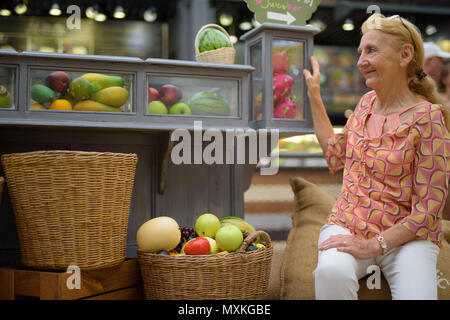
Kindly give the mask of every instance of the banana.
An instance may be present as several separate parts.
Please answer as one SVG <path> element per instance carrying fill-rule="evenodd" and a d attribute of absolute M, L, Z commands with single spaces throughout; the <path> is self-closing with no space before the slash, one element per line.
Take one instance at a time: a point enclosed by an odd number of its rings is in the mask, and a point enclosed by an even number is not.
<path fill-rule="evenodd" d="M 122 112 L 121 108 L 113 107 L 91 100 L 83 100 L 85 101 L 78 102 L 73 108 L 73 110 L 80 111 L 91 111 L 110 112 Z"/>

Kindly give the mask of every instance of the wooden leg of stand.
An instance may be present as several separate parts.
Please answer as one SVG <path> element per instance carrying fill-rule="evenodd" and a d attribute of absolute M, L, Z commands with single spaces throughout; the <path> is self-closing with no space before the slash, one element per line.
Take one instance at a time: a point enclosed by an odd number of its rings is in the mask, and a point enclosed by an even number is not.
<path fill-rule="evenodd" d="M 15 300 L 14 273 L 14 269 L 6 268 L 0 268 L 0 300 Z"/>

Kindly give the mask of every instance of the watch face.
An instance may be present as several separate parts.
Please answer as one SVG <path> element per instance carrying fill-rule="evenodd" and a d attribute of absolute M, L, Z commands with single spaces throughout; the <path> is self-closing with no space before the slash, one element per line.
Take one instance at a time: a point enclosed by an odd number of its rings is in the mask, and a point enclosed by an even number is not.
<path fill-rule="evenodd" d="M 387 245 L 384 241 L 382 244 L 381 242 L 381 247 L 384 249 L 388 248 L 387 247 Z"/>

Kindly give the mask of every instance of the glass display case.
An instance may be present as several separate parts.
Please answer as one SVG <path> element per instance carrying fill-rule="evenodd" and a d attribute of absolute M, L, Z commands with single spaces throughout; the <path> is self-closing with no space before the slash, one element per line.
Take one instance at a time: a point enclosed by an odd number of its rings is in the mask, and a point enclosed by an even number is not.
<path fill-rule="evenodd" d="M 148 96 L 148 107 L 146 111 L 148 115 L 167 115 L 201 117 L 232 117 L 236 118 L 240 116 L 239 111 L 238 97 L 239 93 L 239 81 L 196 77 L 169 77 L 148 75 L 147 79 L 148 83 L 147 98 Z"/>
<path fill-rule="evenodd" d="M 252 73 L 250 98 L 251 114 L 250 124 L 253 128 L 279 128 L 281 132 L 304 133 L 312 131 L 312 121 L 309 109 L 309 103 L 306 96 L 306 86 L 303 75 L 303 69 L 310 66 L 309 58 L 313 53 L 313 36 L 321 30 L 313 27 L 281 25 L 277 24 L 264 23 L 245 34 L 240 39 L 245 41 L 246 55 L 246 63 L 254 67 L 256 72 Z"/>
<path fill-rule="evenodd" d="M 248 128 L 248 100 L 250 76 L 254 68 L 247 65 L 235 65 L 161 59 L 144 59 L 127 57 L 61 54 L 57 53 L 27 52 L 18 53 L 0 50 L 0 95 L 0 105 L 3 86 L 12 99 L 15 95 L 19 100 L 9 99 L 0 109 L 0 124 L 6 125 L 111 128 L 124 128 L 134 130 L 170 130 L 181 128 L 190 130 L 196 128 L 194 121 L 200 121 L 204 129 L 212 128 L 221 130 L 239 128 Z"/>
<path fill-rule="evenodd" d="M 16 102 L 16 91 L 17 71 L 17 67 L 13 66 L 1 65 L 0 63 L 0 109 L 15 109 L 16 107 L 15 100 Z"/>

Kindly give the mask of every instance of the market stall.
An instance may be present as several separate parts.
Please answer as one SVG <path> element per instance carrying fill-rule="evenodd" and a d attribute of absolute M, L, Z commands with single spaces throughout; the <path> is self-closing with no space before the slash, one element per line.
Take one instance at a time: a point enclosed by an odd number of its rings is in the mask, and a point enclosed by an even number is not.
<path fill-rule="evenodd" d="M 78 151 L 80 157 L 87 156 L 82 152 L 128 154 L 136 154 L 137 160 L 127 222 L 126 258 L 137 258 L 138 252 L 137 230 L 151 219 L 164 216 L 172 217 L 181 228 L 193 226 L 198 217 L 209 211 L 219 218 L 244 216 L 244 192 L 248 189 L 259 160 L 270 155 L 281 136 L 311 132 L 311 121 L 304 83 L 299 71 L 309 65 L 315 28 L 294 26 L 284 27 L 263 24 L 256 32 L 249 35 L 248 39 L 262 48 L 260 54 L 252 55 L 250 65 L 212 62 L 136 58 L 5 51 L 0 52 L 0 137 L 0 149 L 4 166 L 18 164 L 8 155 L 34 151 L 44 151 L 42 161 L 54 162 L 65 151 Z M 54 265 L 45 258 L 35 265 L 36 252 L 31 254 L 31 263 L 24 257 L 24 233 L 21 227 L 29 225 L 27 221 L 16 224 L 19 210 L 26 211 L 20 203 L 46 208 L 56 217 L 56 224 L 65 224 L 66 215 L 60 215 L 55 208 L 67 200 L 71 209 L 78 209 L 84 201 L 78 197 L 76 171 L 69 177 L 48 174 L 46 166 L 34 170 L 34 178 L 25 183 L 24 187 L 4 192 L 1 205 L 0 266 L 14 266 L 23 263 L 29 267 L 60 268 L 70 262 L 64 262 Z M 114 221 L 99 221 L 94 217 L 96 198 L 113 199 L 123 192 L 124 187 L 109 187 L 96 179 L 101 188 L 83 196 L 94 204 L 86 206 L 87 215 L 73 227 L 86 224 L 86 233 L 94 235 L 96 226 L 103 232 L 118 223 Z M 97 245 L 91 244 L 89 234 L 86 244 L 69 248 L 75 241 L 53 237 L 63 246 L 55 248 L 63 253 L 69 250 L 93 251 Z M 288 87 L 278 88 L 278 74 L 289 80 Z M 275 40 L 261 42 L 260 33 L 265 34 L 268 29 Z M 57 182 L 63 186 L 57 193 L 48 192 L 50 185 Z M 0 174 L 7 177 L 6 191 L 12 173 L 3 167 Z M 114 236 L 93 241 L 110 246 Z M 50 244 L 39 249 L 46 253 L 52 245 L 53 233 L 49 232 Z M 214 51 L 200 39 L 198 46 L 206 45 L 203 54 Z M 102 166 L 101 162 L 88 162 L 87 169 Z M 51 227 L 45 226 L 36 231 L 39 237 Z M 96 264 L 89 261 L 84 269 L 96 268 Z M 80 179 L 89 180 L 89 173 L 80 173 Z M 264 293 L 268 286 L 265 282 L 258 296 Z M 266 266 L 272 255 L 266 250 Z M 285 59 L 280 67 L 279 54 Z M 220 41 L 213 38 L 213 31 L 209 36 L 220 45 Z M 27 191 L 29 186 L 33 185 L 33 193 Z M 45 179 L 47 184 L 40 184 L 39 179 Z M 23 162 L 20 169 L 27 166 L 29 162 Z M 277 174 L 277 169 L 266 174 Z M 259 96 L 264 97 L 261 101 L 255 101 Z M 256 68 L 260 73 L 253 77 Z M 49 150 L 59 150 L 57 155 Z M 33 165 L 40 161 L 31 159 Z M 39 192 L 39 185 L 46 191 Z M 94 223 L 92 230 L 87 227 Z"/>

